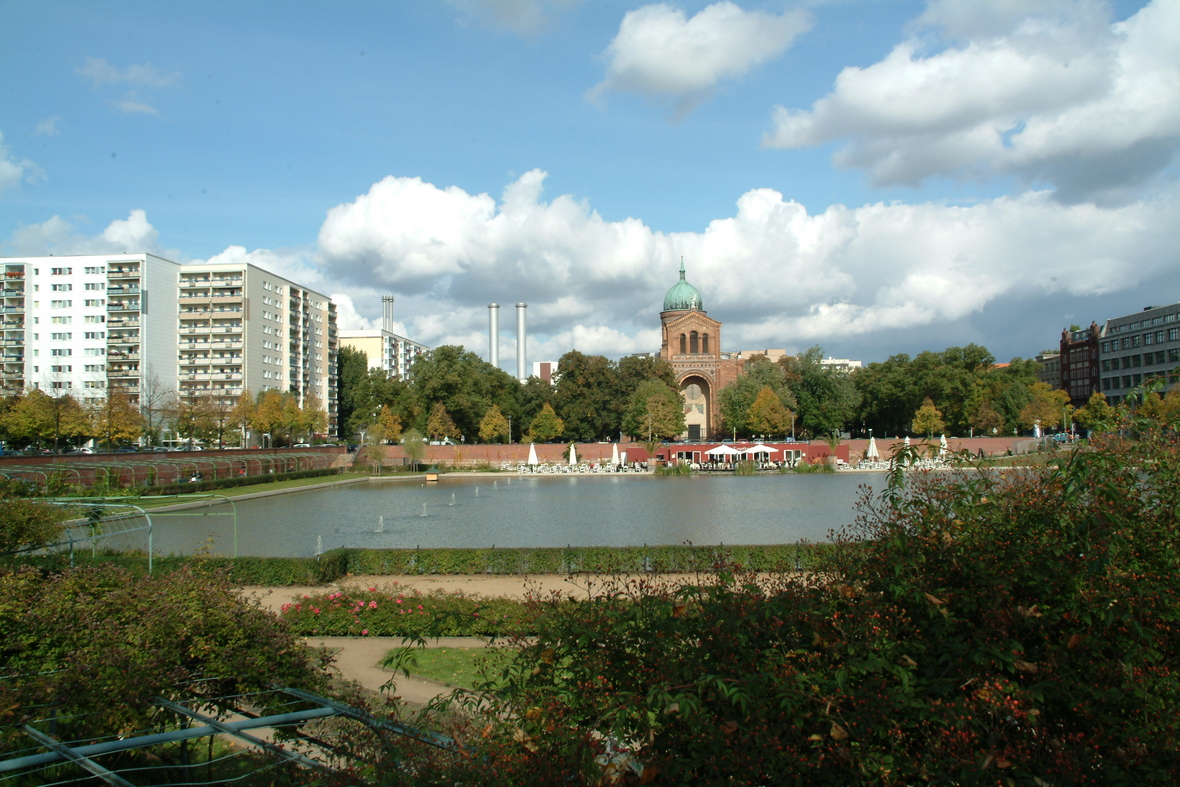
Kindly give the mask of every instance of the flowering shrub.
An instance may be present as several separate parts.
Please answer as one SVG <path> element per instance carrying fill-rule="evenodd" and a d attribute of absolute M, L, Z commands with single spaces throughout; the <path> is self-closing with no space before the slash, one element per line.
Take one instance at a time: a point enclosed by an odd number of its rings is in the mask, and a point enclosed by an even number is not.
<path fill-rule="evenodd" d="M 435 591 L 425 595 L 410 589 L 398 589 L 396 582 L 389 587 L 339 591 L 310 595 L 282 607 L 281 615 L 296 633 L 307 636 L 495 636 L 522 631 L 526 605 L 509 599 L 479 599 L 465 594 Z"/>

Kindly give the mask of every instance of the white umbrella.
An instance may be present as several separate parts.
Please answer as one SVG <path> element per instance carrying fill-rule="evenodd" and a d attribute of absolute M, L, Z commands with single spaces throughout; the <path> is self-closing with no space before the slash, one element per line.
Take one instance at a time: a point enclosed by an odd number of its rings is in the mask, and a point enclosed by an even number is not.
<path fill-rule="evenodd" d="M 946 454 L 948 450 L 948 444 L 944 433 L 940 437 L 940 456 Z"/>
<path fill-rule="evenodd" d="M 722 445 L 705 452 L 707 455 L 716 456 L 730 456 L 740 454 L 741 452 L 725 445 Z"/>
<path fill-rule="evenodd" d="M 908 435 L 904 437 L 904 446 L 909 447 L 911 444 L 910 438 Z"/>
<path fill-rule="evenodd" d="M 626 464 L 627 460 L 627 452 L 625 451 L 621 453 L 620 459 L 620 463 L 624 465 Z"/>
<path fill-rule="evenodd" d="M 576 449 L 575 444 L 571 443 L 570 447 L 569 466 L 577 466 L 577 460 Z"/>
<path fill-rule="evenodd" d="M 618 446 L 617 442 L 612 445 L 612 451 L 611 464 L 612 468 L 617 468 L 620 462 L 619 455 Z"/>
<path fill-rule="evenodd" d="M 780 452 L 779 450 L 762 444 L 758 444 L 747 449 L 747 453 L 754 454 L 758 454 L 763 453 L 767 454 Z"/>
<path fill-rule="evenodd" d="M 535 444 L 530 443 L 530 448 L 528 458 L 528 464 L 535 467 L 538 463 L 538 458 L 535 449 Z"/>
<path fill-rule="evenodd" d="M 879 453 L 875 442 L 875 438 L 871 436 L 865 453 L 864 458 L 872 460 L 877 460 L 879 457 Z"/>

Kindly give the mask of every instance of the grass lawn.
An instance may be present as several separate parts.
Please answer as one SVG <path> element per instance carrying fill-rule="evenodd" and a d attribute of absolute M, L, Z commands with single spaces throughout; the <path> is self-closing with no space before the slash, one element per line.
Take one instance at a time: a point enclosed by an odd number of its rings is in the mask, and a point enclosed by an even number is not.
<path fill-rule="evenodd" d="M 499 672 L 515 653 L 513 649 L 498 647 L 476 648 L 422 648 L 413 651 L 414 662 L 405 665 L 411 674 L 443 682 L 453 686 L 471 689 Z"/>

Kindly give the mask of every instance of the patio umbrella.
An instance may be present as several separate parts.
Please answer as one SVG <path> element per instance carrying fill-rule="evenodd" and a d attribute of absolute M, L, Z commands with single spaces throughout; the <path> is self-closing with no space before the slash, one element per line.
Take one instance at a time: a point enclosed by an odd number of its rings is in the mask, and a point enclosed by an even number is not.
<path fill-rule="evenodd" d="M 939 453 L 941 457 L 946 454 L 948 450 L 948 444 L 944 433 L 940 437 L 940 448 Z"/>
<path fill-rule="evenodd" d="M 612 445 L 612 451 L 611 464 L 612 468 L 617 468 L 620 463 L 618 447 L 617 442 Z"/>
<path fill-rule="evenodd" d="M 741 452 L 725 445 L 722 445 L 705 452 L 707 455 L 714 456 L 731 456 L 739 454 Z"/>
<path fill-rule="evenodd" d="M 626 464 L 627 460 L 627 453 L 628 452 L 624 451 L 621 454 L 620 459 L 620 463 L 624 465 Z"/>
<path fill-rule="evenodd" d="M 576 448 L 575 444 L 571 443 L 570 447 L 569 466 L 577 466 L 577 461 Z"/>
<path fill-rule="evenodd" d="M 864 457 L 865 459 L 874 460 L 879 459 L 879 453 L 875 442 L 875 438 L 871 437 L 870 438 Z"/>
<path fill-rule="evenodd" d="M 911 444 L 910 438 L 907 434 L 904 439 L 904 446 L 909 447 Z"/>
<path fill-rule="evenodd" d="M 538 463 L 537 455 L 535 449 L 535 444 L 530 443 L 530 448 L 528 458 L 528 464 L 535 467 Z"/>
<path fill-rule="evenodd" d="M 766 454 L 777 453 L 781 449 L 776 449 L 762 444 L 758 444 L 747 449 L 747 453 L 754 454 L 758 454 L 762 453 Z"/>

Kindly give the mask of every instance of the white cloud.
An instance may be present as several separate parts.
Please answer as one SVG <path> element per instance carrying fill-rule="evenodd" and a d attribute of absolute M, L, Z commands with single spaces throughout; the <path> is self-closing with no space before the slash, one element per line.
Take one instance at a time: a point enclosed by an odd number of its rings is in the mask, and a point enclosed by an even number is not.
<path fill-rule="evenodd" d="M 709 6 L 690 18 L 680 9 L 666 3 L 652 4 L 629 12 L 624 16 L 618 33 L 606 50 L 608 61 L 606 78 L 587 94 L 592 101 L 608 91 L 630 92 L 651 97 L 671 97 L 682 114 L 707 96 L 721 80 L 740 77 L 758 65 L 781 55 L 797 36 L 810 28 L 810 15 L 804 11 L 793 11 L 778 15 L 762 11 L 746 11 L 727 0 Z"/>
<path fill-rule="evenodd" d="M 128 98 L 120 101 L 116 101 L 108 102 L 126 114 L 144 114 L 156 116 L 160 114 L 158 110 L 151 106 Z"/>
<path fill-rule="evenodd" d="M 487 302 L 502 303 L 502 330 L 511 332 L 514 302 L 529 303 L 530 357 L 556 357 L 570 347 L 613 355 L 656 349 L 658 314 L 664 293 L 675 280 L 680 254 L 686 257 L 689 281 L 701 290 L 706 310 L 725 322 L 725 348 L 810 344 L 951 323 L 1013 298 L 1058 294 L 1080 298 L 1122 291 L 1174 271 L 1180 188 L 1117 208 L 1059 203 L 1050 192 L 1033 192 L 962 207 L 931 203 L 834 206 L 816 216 L 771 189 L 755 189 L 741 196 L 734 216 L 713 221 L 703 232 L 660 234 L 634 219 L 610 223 L 570 195 L 542 201 L 543 172 L 533 170 L 507 187 L 500 201 L 407 178 L 386 178 L 354 201 L 332 209 L 320 232 L 320 275 L 353 289 L 358 310 L 377 315 L 380 292 L 395 292 L 410 336 L 430 344 L 462 342 L 482 353 L 486 347 Z"/>
<path fill-rule="evenodd" d="M 473 19 L 501 28 L 506 29 L 525 37 L 534 35 L 546 29 L 552 25 L 556 17 L 571 10 L 581 4 L 581 0 L 448 0 L 449 4 L 460 10 L 466 18 Z"/>
<path fill-rule="evenodd" d="M 3 133 L 0 131 L 0 197 L 6 191 L 16 188 L 23 182 L 34 183 L 45 180 L 44 170 L 32 161 L 26 158 L 16 158 L 4 143 Z"/>
<path fill-rule="evenodd" d="M 79 233 L 74 225 L 56 215 L 43 222 L 18 228 L 5 245 L 8 252 L 17 255 L 49 255 L 119 253 L 150 253 L 176 261 L 184 261 L 181 253 L 174 249 L 164 249 L 159 242 L 159 232 L 148 222 L 145 210 L 137 209 L 130 211 L 127 219 L 113 220 L 98 236 L 88 236 Z"/>
<path fill-rule="evenodd" d="M 60 133 L 56 126 L 57 122 L 60 120 L 60 116 L 51 116 L 38 122 L 34 131 L 34 135 L 47 136 L 58 136 Z"/>
<path fill-rule="evenodd" d="M 763 138 L 768 147 L 799 148 L 843 139 L 848 144 L 835 155 L 837 165 L 868 170 L 874 185 L 916 185 L 933 176 L 984 177 L 1012 174 L 1027 182 L 1054 185 L 1059 199 L 1069 202 L 1093 199 L 1113 204 L 1134 200 L 1137 190 L 1171 162 L 1180 143 L 1180 5 L 1172 0 L 1155 0 L 1125 22 L 1110 24 L 1106 5 L 1089 1 L 1043 0 L 1034 4 L 1005 0 L 990 4 L 948 0 L 933 2 L 919 21 L 919 28 L 936 27 L 947 37 L 967 40 L 928 55 L 929 42 L 916 37 L 899 44 L 885 59 L 866 68 L 848 67 L 837 78 L 834 90 L 807 110 L 775 109 L 774 129 Z"/>
<path fill-rule="evenodd" d="M 180 72 L 164 72 L 154 67 L 151 63 L 133 64 L 124 69 L 120 69 L 108 63 L 105 58 L 87 57 L 83 65 L 75 70 L 78 74 L 90 80 L 95 88 L 108 84 L 118 84 L 123 83 L 137 87 L 149 87 L 156 88 L 173 86 L 180 80 Z"/>

